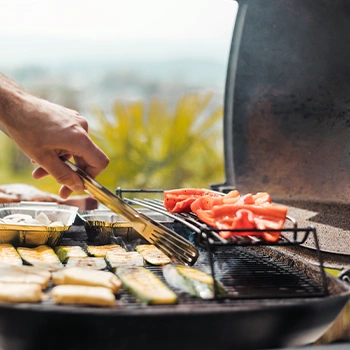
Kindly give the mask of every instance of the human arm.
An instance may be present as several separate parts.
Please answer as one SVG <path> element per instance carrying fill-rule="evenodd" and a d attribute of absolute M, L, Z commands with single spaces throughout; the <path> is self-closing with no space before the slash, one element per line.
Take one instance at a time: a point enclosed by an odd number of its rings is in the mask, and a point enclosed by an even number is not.
<path fill-rule="evenodd" d="M 59 157 L 74 158 L 76 164 L 94 178 L 109 164 L 108 156 L 91 140 L 88 134 L 88 122 L 75 111 L 36 97 L 26 92 L 15 82 L 0 73 L 0 124 L 4 130 L 17 144 L 26 155 L 38 166 L 33 172 L 33 178 L 39 179 L 49 174 L 53 176 L 62 186 L 59 193 L 62 198 L 67 198 L 73 191 L 80 194 L 84 191 L 83 185 L 77 174 L 61 161 Z"/>

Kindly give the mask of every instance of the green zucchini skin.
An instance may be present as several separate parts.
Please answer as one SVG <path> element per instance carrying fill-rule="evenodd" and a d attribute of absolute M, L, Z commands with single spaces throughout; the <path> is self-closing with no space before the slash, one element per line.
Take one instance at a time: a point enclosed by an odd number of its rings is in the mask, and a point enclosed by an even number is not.
<path fill-rule="evenodd" d="M 62 263 L 66 263 L 70 257 L 81 258 L 85 258 L 88 256 L 87 255 L 83 249 L 79 246 L 58 246 L 54 248 L 54 250 L 56 254 Z"/>
<path fill-rule="evenodd" d="M 214 299 L 214 282 L 212 276 L 200 270 L 188 266 L 176 264 L 169 264 L 162 267 L 163 274 L 167 283 L 188 293 L 194 296 L 199 297 L 203 299 Z M 222 284 L 216 281 L 219 296 L 220 295 L 225 295 L 226 293 Z"/>
<path fill-rule="evenodd" d="M 117 268 L 116 273 L 123 283 L 123 288 L 135 296 L 137 299 L 146 304 L 152 305 L 161 304 L 175 304 L 178 300 L 177 295 L 166 285 L 152 272 L 143 267 L 137 266 L 129 266 L 125 267 L 121 267 Z"/>

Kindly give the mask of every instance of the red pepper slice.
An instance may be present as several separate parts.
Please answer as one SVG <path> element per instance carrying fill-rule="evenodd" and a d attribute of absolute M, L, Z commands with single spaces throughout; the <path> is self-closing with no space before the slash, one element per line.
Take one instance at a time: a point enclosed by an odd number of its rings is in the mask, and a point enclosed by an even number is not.
<path fill-rule="evenodd" d="M 168 211 L 173 213 L 184 212 L 190 212 L 191 210 L 190 205 L 197 199 L 204 196 L 208 195 L 214 197 L 222 197 L 221 195 L 212 191 L 203 189 L 189 188 L 180 189 L 170 190 L 164 191 L 164 206 Z"/>
<path fill-rule="evenodd" d="M 164 206 L 171 212 L 194 212 L 200 220 L 212 227 L 219 229 L 221 237 L 228 238 L 234 235 L 246 236 L 247 235 L 257 235 L 262 236 L 267 242 L 274 242 L 278 240 L 280 236 L 280 231 L 268 231 L 271 230 L 279 230 L 283 228 L 286 219 L 287 211 L 287 207 L 272 205 L 270 195 L 266 192 L 259 192 L 254 195 L 250 193 L 240 197 L 239 191 L 234 190 L 224 196 L 214 192 L 202 189 L 187 188 L 183 189 L 164 191 Z M 245 229 L 248 231 L 228 231 L 226 230 Z M 249 229 L 257 229 L 260 231 L 249 231 Z"/>

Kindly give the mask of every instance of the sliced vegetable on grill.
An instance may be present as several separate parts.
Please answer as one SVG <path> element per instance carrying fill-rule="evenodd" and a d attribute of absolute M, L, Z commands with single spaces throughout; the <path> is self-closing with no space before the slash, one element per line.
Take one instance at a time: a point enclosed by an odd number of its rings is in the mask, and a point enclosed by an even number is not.
<path fill-rule="evenodd" d="M 154 245 L 150 244 L 142 244 L 144 245 L 139 245 L 135 247 L 135 250 L 140 254 L 141 254 L 146 261 L 153 265 L 162 265 L 167 264 L 171 262 L 171 259 L 167 256 Z"/>
<path fill-rule="evenodd" d="M 118 277 L 122 280 L 123 288 L 133 294 L 140 301 L 147 304 L 175 304 L 178 300 L 177 295 L 151 271 L 143 267 L 135 266 L 119 267 L 116 271 Z"/>
<path fill-rule="evenodd" d="M 88 256 L 87 255 L 83 249 L 79 246 L 58 246 L 54 248 L 56 254 L 62 263 L 66 263 L 69 259 L 73 257 L 76 258 L 85 258 Z"/>
<path fill-rule="evenodd" d="M 214 296 L 214 282 L 213 277 L 209 274 L 195 268 L 183 265 L 175 264 L 169 264 L 162 267 L 164 277 L 168 284 L 172 286 L 180 289 L 194 296 L 199 297 L 203 299 L 212 299 Z M 225 295 L 226 293 L 223 286 L 216 280 L 217 291 L 219 295 Z"/>
<path fill-rule="evenodd" d="M 42 295 L 42 290 L 39 284 L 33 283 L 0 283 L 0 302 L 23 303 L 32 303 L 41 302 L 43 294 Z"/>
<path fill-rule="evenodd" d="M 61 285 L 53 287 L 51 294 L 54 304 L 79 305 L 104 306 L 113 306 L 117 303 L 114 295 L 109 288 L 77 285 Z"/>
<path fill-rule="evenodd" d="M 208 190 L 196 188 L 185 188 L 181 189 L 176 189 L 172 190 L 164 191 L 164 206 L 168 211 L 173 213 L 180 212 L 190 212 L 191 210 L 190 206 L 196 199 L 201 197 L 205 195 L 208 195 L 212 197 L 222 197 L 221 194 Z"/>
<path fill-rule="evenodd" d="M 39 268 L 32 266 L 23 265 L 21 266 L 15 266 L 5 265 L 0 268 L 0 283 L 16 283 L 35 284 L 40 285 L 41 289 L 45 289 L 48 287 L 51 277 L 51 273 L 45 269 Z"/>
<path fill-rule="evenodd" d="M 126 251 L 124 248 L 117 244 L 111 244 L 107 245 L 103 245 L 99 246 L 95 245 L 96 246 L 90 245 L 87 248 L 87 252 L 89 256 L 98 257 L 102 257 L 104 258 L 108 252 L 124 252 Z"/>
<path fill-rule="evenodd" d="M 250 193 L 243 196 L 236 190 L 232 191 L 225 195 L 218 195 L 217 193 L 200 189 L 180 189 L 164 192 L 164 205 L 169 212 L 186 212 L 191 211 L 197 215 L 199 219 L 208 225 L 219 230 L 222 237 L 227 239 L 234 235 L 247 236 L 259 236 L 269 242 L 276 242 L 280 236 L 280 231 L 283 227 L 285 223 L 287 214 L 287 207 L 282 206 L 278 206 L 272 203 L 270 195 L 266 192 L 259 192 L 254 195 Z M 235 230 L 243 230 L 247 228 L 247 231 L 232 231 Z"/>
<path fill-rule="evenodd" d="M 105 271 L 100 271 L 96 270 L 77 267 L 70 268 L 65 268 L 53 274 L 53 280 L 54 284 L 77 285 L 94 286 L 98 286 L 107 288 L 112 289 L 113 293 L 117 293 L 120 288 L 122 284 L 118 277 L 114 273 Z"/>
<path fill-rule="evenodd" d="M 62 268 L 63 266 L 59 259 L 51 247 L 44 245 L 33 248 L 23 247 L 18 247 L 17 250 L 23 260 L 30 265 L 41 267 L 46 267 L 49 269 L 53 269 Z"/>
<path fill-rule="evenodd" d="M 19 266 L 22 265 L 22 260 L 16 249 L 15 249 L 13 245 L 9 244 L 0 244 L 0 263 L 2 264 Z"/>
<path fill-rule="evenodd" d="M 142 255 L 137 252 L 122 252 L 118 253 L 112 252 L 110 252 L 106 254 L 105 259 L 107 263 L 108 268 L 112 271 L 115 272 L 116 269 L 121 266 L 144 266 L 144 260 Z"/>
<path fill-rule="evenodd" d="M 73 267 L 77 267 L 88 268 L 98 270 L 102 270 L 108 267 L 107 266 L 105 259 L 101 257 L 92 257 L 80 258 L 70 257 L 66 265 L 66 268 Z"/>

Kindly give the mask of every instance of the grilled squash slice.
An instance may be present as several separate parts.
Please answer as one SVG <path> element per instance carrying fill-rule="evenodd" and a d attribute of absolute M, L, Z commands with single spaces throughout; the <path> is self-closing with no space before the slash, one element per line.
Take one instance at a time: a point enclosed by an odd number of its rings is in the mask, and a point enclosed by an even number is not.
<path fill-rule="evenodd" d="M 71 257 L 78 258 L 85 258 L 88 256 L 87 255 L 83 249 L 79 246 L 58 246 L 54 249 L 56 254 L 62 263 L 66 263 Z"/>
<path fill-rule="evenodd" d="M 42 301 L 42 292 L 41 288 L 38 284 L 32 283 L 26 284 L 28 283 L 0 283 L 0 301 L 18 303 L 34 303 Z"/>
<path fill-rule="evenodd" d="M 87 247 L 87 252 L 89 256 L 98 257 L 102 257 L 104 258 L 108 252 L 124 252 L 126 251 L 124 248 L 117 244 L 109 244 L 111 245 L 92 246 L 91 245 Z"/>
<path fill-rule="evenodd" d="M 40 285 L 41 289 L 45 289 L 48 287 L 51 277 L 51 273 L 45 269 L 39 268 L 32 266 L 28 266 L 24 265 L 20 266 L 12 266 L 9 265 L 0 267 L 0 282 L 7 283 L 31 284 L 35 284 Z"/>
<path fill-rule="evenodd" d="M 53 280 L 54 284 L 76 285 L 95 286 L 103 287 L 111 289 L 113 293 L 117 293 L 122 285 L 121 281 L 114 273 L 105 271 L 101 271 L 76 267 L 70 268 L 65 268 L 53 274 Z"/>
<path fill-rule="evenodd" d="M 107 266 L 105 259 L 101 257 L 90 257 L 80 258 L 70 257 L 66 265 L 66 268 L 73 267 L 77 267 L 93 269 L 98 270 L 103 270 L 108 267 Z"/>
<path fill-rule="evenodd" d="M 59 286 L 55 286 L 52 290 L 52 296 L 54 304 L 80 305 L 103 306 L 113 306 L 117 303 L 114 295 L 109 288 L 101 287 L 97 287 L 77 285 L 61 285 Z"/>
<path fill-rule="evenodd" d="M 9 265 L 19 266 L 22 265 L 22 260 L 16 249 L 15 249 L 13 245 L 9 244 L 0 244 L 0 263 L 4 264 Z"/>
<path fill-rule="evenodd" d="M 143 267 L 137 266 L 130 266 L 126 267 L 119 267 L 116 271 L 117 275 L 122 281 L 124 289 L 135 295 L 137 299 L 146 304 L 175 304 L 178 300 L 176 294 L 167 286 L 152 272 Z"/>
<path fill-rule="evenodd" d="M 17 250 L 23 260 L 27 263 L 34 266 L 45 267 L 53 269 L 62 268 L 63 266 L 59 259 L 51 247 L 44 245 L 42 245 L 34 248 L 18 247 Z"/>
<path fill-rule="evenodd" d="M 164 266 L 163 267 L 163 274 L 166 281 L 172 286 L 181 289 L 190 294 L 194 296 L 200 297 L 203 299 L 212 299 L 214 296 L 214 281 L 212 276 L 200 270 L 188 266 L 177 264 L 173 265 L 169 264 Z M 219 295 L 225 295 L 225 291 L 222 285 L 218 282 L 216 282 L 217 287 Z"/>
<path fill-rule="evenodd" d="M 109 252 L 108 254 L 107 252 L 105 259 L 107 263 L 108 267 L 111 271 L 115 272 L 116 269 L 121 266 L 144 266 L 144 260 L 141 254 L 140 254 L 136 252 L 127 252 L 113 253 Z"/>
<path fill-rule="evenodd" d="M 153 265 L 162 265 L 167 264 L 171 262 L 171 259 L 167 256 L 160 250 L 154 245 L 148 244 L 142 244 L 144 245 L 140 245 L 136 246 L 135 250 L 142 255 L 145 260 L 149 263 Z"/>

